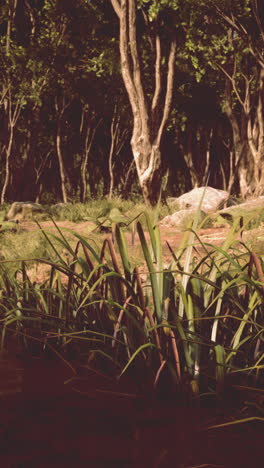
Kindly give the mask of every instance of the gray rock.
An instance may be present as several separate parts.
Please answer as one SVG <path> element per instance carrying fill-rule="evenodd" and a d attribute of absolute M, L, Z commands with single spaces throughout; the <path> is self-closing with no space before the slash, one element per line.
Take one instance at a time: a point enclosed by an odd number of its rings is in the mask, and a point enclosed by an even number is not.
<path fill-rule="evenodd" d="M 256 199 L 254 199 L 248 200 L 242 203 L 231 206 L 219 211 L 219 214 L 225 213 L 229 213 L 232 215 L 236 216 L 237 213 L 240 214 L 242 209 L 246 214 L 247 211 L 256 210 L 260 210 L 264 209 L 264 196 L 261 196 Z"/>
<path fill-rule="evenodd" d="M 198 208 L 202 198 L 201 210 L 206 213 L 211 213 L 221 208 L 229 198 L 228 192 L 210 187 L 198 187 L 200 188 L 195 188 L 189 192 L 180 196 L 177 200 L 177 204 L 180 210 L 190 209 L 190 208 L 194 210 Z"/>
<path fill-rule="evenodd" d="M 14 202 L 11 206 L 6 216 L 5 217 L 6 220 L 19 220 L 32 219 L 33 215 L 38 213 L 42 213 L 44 212 L 43 208 L 40 204 L 32 202 Z"/>
<path fill-rule="evenodd" d="M 197 213 L 197 209 L 189 208 L 190 209 L 181 210 L 176 212 L 171 215 L 165 217 L 161 220 L 160 225 L 164 226 L 177 227 L 181 229 L 183 228 L 187 228 L 189 224 L 193 221 Z M 199 215 L 199 224 L 206 215 L 202 210 Z"/>

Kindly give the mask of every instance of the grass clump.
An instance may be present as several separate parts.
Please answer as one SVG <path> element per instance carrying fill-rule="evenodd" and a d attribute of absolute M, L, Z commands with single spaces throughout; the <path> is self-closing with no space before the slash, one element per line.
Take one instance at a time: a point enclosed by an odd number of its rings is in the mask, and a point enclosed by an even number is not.
<path fill-rule="evenodd" d="M 48 259 L 55 258 L 52 255 L 52 250 L 46 240 L 38 229 L 29 233 L 22 231 L 15 234 L 8 232 L 1 235 L 1 250 L 4 260 L 17 260 L 27 258 L 32 258 L 39 257 L 44 259 Z"/>

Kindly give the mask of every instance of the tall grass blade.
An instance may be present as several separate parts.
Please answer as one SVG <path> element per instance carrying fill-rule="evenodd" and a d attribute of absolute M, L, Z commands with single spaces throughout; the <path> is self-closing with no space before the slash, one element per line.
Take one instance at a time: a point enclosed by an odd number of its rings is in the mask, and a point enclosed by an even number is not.
<path fill-rule="evenodd" d="M 151 254 L 148 247 L 143 229 L 141 223 L 137 222 L 137 230 L 141 244 L 142 249 L 148 269 L 150 275 L 150 279 L 151 283 L 156 316 L 159 323 L 162 321 L 162 312 L 161 299 L 160 292 L 158 287 L 157 274 L 153 263 Z"/>

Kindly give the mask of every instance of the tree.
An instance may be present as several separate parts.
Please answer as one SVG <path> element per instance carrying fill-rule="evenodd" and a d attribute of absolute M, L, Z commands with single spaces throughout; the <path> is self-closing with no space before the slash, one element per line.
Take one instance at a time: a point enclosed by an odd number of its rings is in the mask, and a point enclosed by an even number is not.
<path fill-rule="evenodd" d="M 82 108 L 82 114 L 80 126 L 80 134 L 83 138 L 83 154 L 81 160 L 80 174 L 81 178 L 80 185 L 80 198 L 81 202 L 85 203 L 87 196 L 87 182 L 88 162 L 91 149 L 97 128 L 101 122 L 101 118 L 99 120 L 94 111 L 90 109 L 88 104 L 83 103 Z"/>
<path fill-rule="evenodd" d="M 112 116 L 110 129 L 111 133 L 111 143 L 109 153 L 109 158 L 108 165 L 109 169 L 110 185 L 109 189 L 108 198 L 110 201 L 113 197 L 114 185 L 114 169 L 115 163 L 114 158 L 118 156 L 123 148 L 125 144 L 127 137 L 128 133 L 128 129 L 121 125 L 121 117 L 120 105 L 117 103 L 115 103 L 113 112 L 113 116 Z"/>
<path fill-rule="evenodd" d="M 216 10 L 219 16 L 228 27 L 228 38 L 233 54 L 231 69 L 224 66 L 218 65 L 226 77 L 227 102 L 226 109 L 232 126 L 235 146 L 240 150 L 237 159 L 240 176 L 240 188 L 242 196 L 253 194 L 257 196 L 264 194 L 264 122 L 263 105 L 264 97 L 264 58 L 263 54 L 264 44 L 264 19 L 261 15 L 261 2 L 257 0 L 244 0 L 239 6 L 227 0 L 221 6 L 216 5 Z M 232 102 L 232 93 L 240 109 L 242 125 L 239 127 L 235 112 L 235 106 Z"/>
<path fill-rule="evenodd" d="M 224 173 L 228 191 L 239 186 L 239 192 L 243 197 L 262 194 L 264 189 L 264 174 L 263 91 L 263 47 L 264 43 L 263 20 L 260 15 L 259 0 L 211 0 L 198 2 L 193 17 L 195 27 L 189 28 L 186 44 L 186 54 L 190 56 L 193 67 L 196 71 L 198 81 L 206 81 L 210 66 L 214 76 L 218 76 L 219 102 L 228 119 L 231 132 L 224 136 L 223 142 L 229 152 L 229 177 Z"/>
<path fill-rule="evenodd" d="M 2 84 L 1 103 L 4 108 L 7 117 L 8 139 L 6 146 L 5 173 L 4 181 L 1 193 L 1 204 L 5 203 L 6 192 L 10 178 L 10 161 L 14 138 L 14 130 L 21 111 L 22 103 L 21 97 L 15 98 L 12 79 L 12 73 L 14 69 L 12 71 L 12 59 L 11 64 L 9 59 L 12 52 L 10 52 L 12 37 L 12 30 L 17 7 L 17 0 L 9 0 L 7 7 L 7 21 L 5 42 L 2 40 L 1 49 L 1 57 L 2 67 L 1 80 Z"/>
<path fill-rule="evenodd" d="M 168 10 L 164 13 L 157 2 L 153 2 L 148 11 L 142 10 L 148 28 L 151 33 L 148 38 L 151 44 L 152 54 L 155 50 L 155 83 L 150 104 L 144 85 L 143 73 L 137 29 L 137 8 L 140 4 L 135 0 L 111 0 L 112 5 L 118 17 L 120 33 L 119 37 L 120 45 L 121 71 L 133 114 L 133 129 L 131 141 L 132 150 L 135 161 L 140 184 L 146 205 L 152 207 L 158 203 L 161 191 L 163 173 L 161 151 L 161 145 L 170 112 L 173 92 L 174 70 L 176 51 L 176 35 L 173 20 L 170 24 Z M 170 44 L 166 43 L 166 47 L 162 47 L 162 27 L 166 29 Z M 163 14 L 167 13 L 165 23 Z"/>

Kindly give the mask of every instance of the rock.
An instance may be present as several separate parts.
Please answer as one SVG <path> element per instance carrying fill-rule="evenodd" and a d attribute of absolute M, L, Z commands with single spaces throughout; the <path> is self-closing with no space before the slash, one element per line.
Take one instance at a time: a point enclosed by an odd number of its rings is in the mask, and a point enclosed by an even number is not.
<path fill-rule="evenodd" d="M 31 202 L 14 202 L 11 206 L 5 218 L 7 220 L 19 220 L 32 219 L 33 215 L 39 213 L 43 213 L 44 211 L 41 205 L 37 203 Z"/>
<path fill-rule="evenodd" d="M 264 209 L 264 196 L 261 196 L 256 199 L 252 199 L 245 202 L 228 207 L 219 211 L 219 214 L 223 214 L 228 213 L 232 215 L 232 216 L 241 215 L 242 210 L 246 213 L 248 211 L 256 210 L 260 210 L 260 211 Z"/>
<path fill-rule="evenodd" d="M 256 220 L 261 217 L 262 220 L 264 205 L 264 196 L 261 196 L 256 199 L 252 199 L 236 205 L 228 207 L 219 211 L 215 214 L 219 215 L 230 223 L 232 224 L 236 218 L 241 218 L 241 222 L 245 221 L 246 222 L 250 221 L 251 223 L 254 219 Z"/>
<path fill-rule="evenodd" d="M 72 206 L 72 204 L 70 203 L 59 202 L 59 203 L 54 204 L 50 206 L 49 213 L 50 211 L 51 216 L 57 216 L 61 215 L 61 213 L 66 211 L 68 208 Z"/>
<path fill-rule="evenodd" d="M 199 224 L 207 214 L 212 213 L 223 207 L 224 203 L 228 200 L 229 196 L 228 192 L 210 187 L 199 187 L 201 188 L 196 188 L 185 194 L 177 198 L 171 198 L 168 200 L 172 207 L 177 206 L 178 211 L 169 216 L 167 216 L 161 221 L 161 225 L 176 226 L 180 228 L 186 228 L 194 218 L 199 208 L 200 208 L 200 215 Z"/>
<path fill-rule="evenodd" d="M 181 210 L 176 212 L 171 215 L 165 217 L 161 220 L 160 225 L 165 226 L 169 226 L 173 227 L 174 226 L 182 229 L 183 228 L 187 228 L 189 224 L 193 221 L 197 213 L 197 209 L 189 208 L 190 209 Z M 205 217 L 206 215 L 202 210 L 199 215 L 199 224 Z"/>
<path fill-rule="evenodd" d="M 194 189 L 187 193 L 182 195 L 175 200 L 180 210 L 190 209 L 194 210 L 198 208 L 202 198 L 202 202 L 200 207 L 202 211 L 208 214 L 213 212 L 223 207 L 224 203 L 228 200 L 229 196 L 228 192 L 210 187 L 199 187 Z"/>

